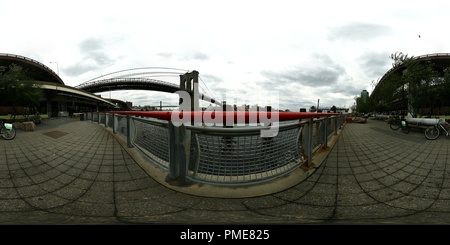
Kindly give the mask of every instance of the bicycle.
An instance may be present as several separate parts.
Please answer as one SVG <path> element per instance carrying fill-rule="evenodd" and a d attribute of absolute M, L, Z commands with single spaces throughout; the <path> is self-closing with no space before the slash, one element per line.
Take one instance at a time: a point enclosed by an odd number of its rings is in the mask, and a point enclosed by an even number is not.
<path fill-rule="evenodd" d="M 16 135 L 16 131 L 12 124 L 8 123 L 6 123 L 3 121 L 1 121 L 0 126 L 0 134 L 5 140 L 9 140 L 13 139 Z"/>
<path fill-rule="evenodd" d="M 448 130 L 449 126 L 450 125 L 443 120 L 444 119 L 439 119 L 436 125 L 432 125 L 426 128 L 424 133 L 426 138 L 430 140 L 434 140 L 438 138 L 440 135 L 442 130 L 443 131 L 444 131 L 447 137 L 448 136 L 450 135 L 450 130 Z"/>
<path fill-rule="evenodd" d="M 397 116 L 395 116 L 388 122 L 392 130 L 397 130 L 401 131 L 406 134 L 410 133 L 409 132 L 409 128 L 407 124 L 407 122 L 404 117 L 400 118 Z"/>

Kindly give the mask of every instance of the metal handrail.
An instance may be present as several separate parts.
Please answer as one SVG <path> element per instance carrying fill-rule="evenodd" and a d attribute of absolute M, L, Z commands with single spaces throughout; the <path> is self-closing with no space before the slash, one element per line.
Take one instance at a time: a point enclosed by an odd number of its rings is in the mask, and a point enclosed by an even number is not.
<path fill-rule="evenodd" d="M 345 122 L 343 114 L 325 113 L 319 113 L 275 112 L 280 120 L 291 121 L 294 117 L 297 121 L 278 124 L 278 134 L 272 137 L 263 137 L 260 132 L 271 127 L 259 122 L 259 126 L 243 126 L 231 127 L 196 125 L 174 126 L 171 120 L 171 112 L 144 112 L 122 111 L 120 112 L 96 112 L 86 113 L 86 117 L 96 122 L 113 128 L 114 133 L 120 131 L 122 136 L 127 138 L 127 147 L 135 147 L 139 150 L 149 159 L 149 163 L 154 164 L 168 171 L 168 179 L 174 182 L 186 183 L 186 181 L 218 185 L 245 185 L 264 182 L 283 176 L 302 166 L 308 168 L 313 165 L 312 156 L 321 148 L 327 148 L 330 137 L 337 134 L 337 130 L 342 127 Z M 226 112 L 221 115 L 224 119 L 227 115 L 237 117 L 239 113 L 246 121 L 253 116 L 258 115 L 258 112 Z M 195 115 L 200 116 L 202 112 L 187 113 L 193 119 Z M 126 116 L 126 122 L 122 119 Z"/>

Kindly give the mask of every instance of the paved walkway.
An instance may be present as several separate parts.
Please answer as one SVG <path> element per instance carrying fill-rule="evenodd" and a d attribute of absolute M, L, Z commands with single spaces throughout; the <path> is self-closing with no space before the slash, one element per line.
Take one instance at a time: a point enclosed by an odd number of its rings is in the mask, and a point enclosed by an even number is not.
<path fill-rule="evenodd" d="M 122 145 L 104 126 L 88 121 L 81 121 L 69 118 L 47 119 L 33 132 L 18 131 L 16 138 L 10 141 L 0 139 L 0 224 L 445 224 L 450 223 L 450 175 L 449 154 L 450 140 L 443 136 L 433 141 L 426 139 L 422 132 L 412 131 L 408 134 L 393 131 L 383 121 L 369 120 L 367 124 L 347 124 L 330 154 L 310 177 L 293 187 L 278 193 L 257 197 L 227 199 L 201 197 L 178 192 L 164 186 L 151 178 L 130 155 Z"/>

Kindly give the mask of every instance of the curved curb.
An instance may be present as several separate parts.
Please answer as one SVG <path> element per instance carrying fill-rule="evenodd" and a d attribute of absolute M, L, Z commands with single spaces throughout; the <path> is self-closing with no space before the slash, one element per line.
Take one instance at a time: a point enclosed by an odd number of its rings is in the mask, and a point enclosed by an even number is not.
<path fill-rule="evenodd" d="M 329 153 L 336 143 L 345 125 L 345 123 L 329 141 L 328 147 L 321 149 L 312 156 L 313 167 L 306 169 L 300 167 L 288 174 L 266 182 L 239 186 L 227 186 L 213 185 L 201 183 L 193 183 L 185 186 L 175 185 L 167 181 L 168 171 L 150 163 L 140 151 L 133 147 L 128 147 L 126 140 L 121 136 L 117 134 L 114 134 L 111 128 L 104 128 L 111 133 L 127 152 L 147 173 L 150 177 L 164 186 L 171 189 L 182 193 L 204 197 L 223 198 L 243 198 L 263 196 L 283 191 L 292 187 L 298 184 L 306 179 L 315 172 L 315 171 L 324 161 L 327 157 Z"/>

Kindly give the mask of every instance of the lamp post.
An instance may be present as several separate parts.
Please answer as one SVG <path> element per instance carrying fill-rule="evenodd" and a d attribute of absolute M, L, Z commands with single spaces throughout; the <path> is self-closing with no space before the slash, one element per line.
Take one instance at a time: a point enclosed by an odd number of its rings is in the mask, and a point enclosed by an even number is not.
<path fill-rule="evenodd" d="M 59 77 L 59 67 L 58 62 L 49 62 L 52 63 L 56 63 L 57 69 L 57 74 Z"/>

